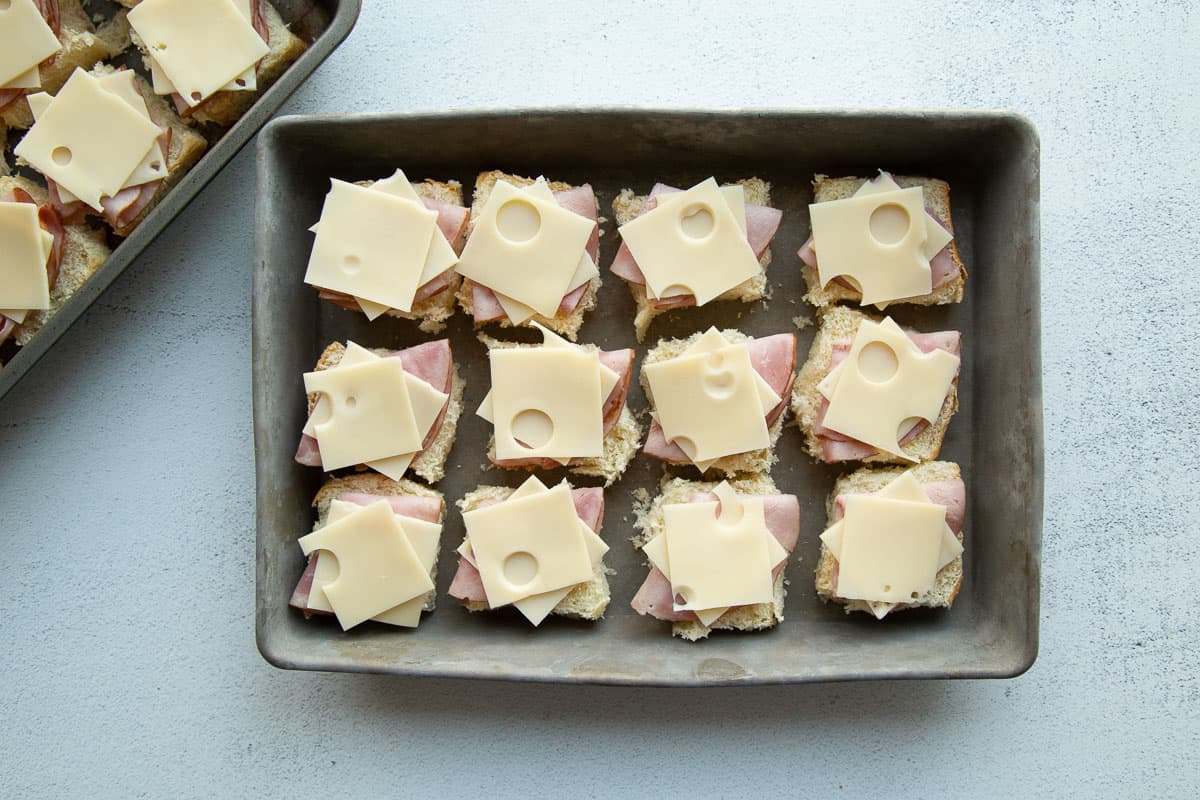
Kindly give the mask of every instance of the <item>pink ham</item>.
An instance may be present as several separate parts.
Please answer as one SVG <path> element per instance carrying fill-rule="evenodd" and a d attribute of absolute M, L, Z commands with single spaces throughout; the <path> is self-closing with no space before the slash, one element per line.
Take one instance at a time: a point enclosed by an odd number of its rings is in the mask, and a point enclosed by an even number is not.
<path fill-rule="evenodd" d="M 828 463 L 864 459 L 879 453 L 876 448 L 848 437 L 823 425 L 823 420 L 828 408 L 828 401 L 822 396 L 819 410 L 812 430 L 821 443 L 823 460 Z M 961 349 L 961 334 L 956 331 L 940 331 L 928 333 L 906 332 L 910 339 L 925 353 L 940 349 L 959 356 Z M 847 339 L 835 341 L 831 353 L 830 372 L 845 360 L 851 348 L 852 340 Z M 907 445 L 929 426 L 927 421 L 920 420 L 899 439 L 899 445 Z"/>
<path fill-rule="evenodd" d="M 469 218 L 469 210 L 463 207 L 427 197 L 421 197 L 422 203 L 429 210 L 437 211 L 438 215 L 436 222 L 440 232 L 457 252 L 461 250 L 462 240 L 465 235 Z"/>
<path fill-rule="evenodd" d="M 0 114 L 6 111 L 19 100 L 24 97 L 26 93 L 26 89 L 0 89 Z"/>
<path fill-rule="evenodd" d="M 375 495 L 358 492 L 342 492 L 335 499 L 366 507 L 381 499 L 387 501 L 395 514 L 434 523 L 439 522 L 443 506 L 442 501 L 435 498 L 405 495 Z M 315 557 L 310 558 L 298 582 L 289 603 L 293 607 L 307 611 L 309 598 L 317 561 Z"/>
<path fill-rule="evenodd" d="M 463 601 L 474 602 L 486 602 L 487 600 L 481 577 L 476 567 L 460 556 L 457 569 L 448 591 L 451 596 Z M 593 487 L 573 489 L 571 493 L 577 516 L 597 534 L 602 524 L 604 508 L 603 489 Z M 488 507 L 502 501 L 490 499 L 479 504 L 478 508 Z"/>
<path fill-rule="evenodd" d="M 952 282 L 959 277 L 959 267 L 952 258 L 949 243 L 930 260 L 932 287 L 937 288 Z M 813 269 L 817 269 L 818 263 L 812 237 L 810 236 L 799 250 L 798 255 L 807 266 Z M 928 213 L 932 215 L 948 232 L 953 233 L 948 224 L 934 209 L 927 208 Z M 853 288 L 841 278 L 835 278 L 836 282 L 847 288 Z"/>
<path fill-rule="evenodd" d="M 448 395 L 453 385 L 453 361 L 449 340 L 441 339 L 393 352 L 386 357 L 399 357 L 406 371 Z M 294 461 L 306 466 L 322 466 L 317 440 L 302 433 Z M 428 447 L 439 433 L 450 404 L 448 399 L 423 442 L 423 447 Z"/>
<path fill-rule="evenodd" d="M 965 513 L 966 495 L 964 482 L 960 479 L 932 481 L 920 483 L 922 487 L 931 502 L 946 507 L 946 523 L 956 535 L 961 531 L 965 522 Z M 846 495 L 840 495 L 835 499 L 834 522 L 842 519 L 844 512 L 844 503 Z"/>
<path fill-rule="evenodd" d="M 589 183 L 566 191 L 554 193 L 556 201 L 565 209 L 596 222 L 598 221 L 595 193 Z M 473 315 L 477 324 L 501 320 L 507 316 L 492 290 L 477 283 L 467 281 L 472 293 Z M 584 284 L 565 295 L 556 312 L 556 316 L 567 316 L 574 312 L 589 288 L 589 284 Z M 587 253 L 595 262 L 598 258 L 599 228 L 597 224 L 593 229 L 586 246 Z"/>
<path fill-rule="evenodd" d="M 631 607 L 641 615 L 649 615 L 664 621 L 684 621 L 697 619 L 692 611 L 674 611 L 670 581 L 657 567 L 653 567 L 631 602 Z M 764 495 L 764 515 L 768 529 L 784 549 L 791 555 L 797 543 L 799 531 L 799 507 L 797 498 L 792 495 Z M 716 496 L 706 493 L 696 493 L 690 498 L 690 502 L 704 502 L 713 500 Z M 777 576 L 787 562 L 775 568 L 773 574 Z"/>
<path fill-rule="evenodd" d="M 420 303 L 442 292 L 450 286 L 449 271 L 437 276 L 417 289 L 414 295 L 413 304 Z M 353 296 L 339 292 L 323 289 L 318 289 L 318 298 L 330 302 L 339 307 L 351 311 L 361 311 L 361 307 Z"/>
<path fill-rule="evenodd" d="M 82 222 L 88 213 L 89 208 L 83 201 L 77 200 L 68 203 L 62 200 L 56 183 L 53 179 L 47 178 L 46 182 L 51 204 L 61 219 L 65 224 L 76 224 Z"/>
<path fill-rule="evenodd" d="M 5 316 L 0 316 L 0 345 L 7 341 L 16 329 L 17 325 L 15 321 Z"/>
<path fill-rule="evenodd" d="M 796 342 L 794 334 L 778 334 L 748 341 L 749 355 L 753 367 L 781 398 L 780 402 L 766 417 L 768 426 L 774 423 L 786 407 L 791 388 L 795 363 Z M 653 420 L 643 449 L 645 454 L 673 464 L 690 464 L 690 460 L 678 446 L 667 441 L 660 424 Z"/>
<path fill-rule="evenodd" d="M 603 408 L 604 435 L 607 435 L 618 422 L 626 401 L 631 382 L 634 353 L 632 349 L 615 351 L 600 351 L 599 358 L 602 364 L 621 376 L 605 401 Z M 520 459 L 497 459 L 492 461 L 498 466 L 506 468 L 532 468 L 555 469 L 560 467 L 558 462 L 543 458 L 524 458 Z"/>
<path fill-rule="evenodd" d="M 114 228 L 123 228 L 129 224 L 150 205 L 154 198 L 160 182 L 154 182 L 121 189 L 115 196 L 101 198 L 101 203 L 106 221 Z"/>

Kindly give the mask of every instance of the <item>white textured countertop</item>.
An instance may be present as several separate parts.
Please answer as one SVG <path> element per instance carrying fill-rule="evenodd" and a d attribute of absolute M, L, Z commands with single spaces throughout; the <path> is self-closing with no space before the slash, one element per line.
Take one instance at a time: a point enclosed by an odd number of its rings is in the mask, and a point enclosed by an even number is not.
<path fill-rule="evenodd" d="M 367 0 L 356 31 L 285 108 L 289 113 L 578 104 L 641 104 L 662 106 L 1011 108 L 1029 114 L 1041 132 L 1046 474 L 1041 653 L 1030 673 L 1009 682 L 918 682 L 689 691 L 513 685 L 280 672 L 259 658 L 253 632 L 254 489 L 248 364 L 253 149 L 240 155 L 0 405 L 0 477 L 5 515 L 0 590 L 3 755 L 0 759 L 0 796 L 337 796 L 353 785 L 365 796 L 863 796 L 1185 796 L 1200 782 L 1196 748 L 1200 740 L 1199 625 L 1191 603 L 1200 570 L 1196 480 L 1198 472 L 1200 210 L 1190 192 L 1200 114 L 1200 12 L 1186 2 L 1022 3 L 866 3 L 856 12 L 843 2 L 769 3 L 409 3 Z"/>

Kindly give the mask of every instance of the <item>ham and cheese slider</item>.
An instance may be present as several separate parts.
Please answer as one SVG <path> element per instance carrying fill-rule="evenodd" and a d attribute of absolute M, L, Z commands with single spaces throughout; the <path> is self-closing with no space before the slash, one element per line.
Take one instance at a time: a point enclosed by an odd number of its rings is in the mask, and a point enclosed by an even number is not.
<path fill-rule="evenodd" d="M 313 531 L 298 541 L 308 561 L 288 604 L 308 616 L 335 616 L 344 631 L 369 620 L 398 627 L 416 628 L 424 611 L 434 610 L 436 569 L 444 514 L 444 500 L 440 493 L 407 480 L 396 481 L 371 473 L 330 480 L 320 488 L 313 501 L 319 517 Z"/>
<path fill-rule="evenodd" d="M 399 169 L 384 180 L 350 183 L 332 178 L 319 221 L 309 229 L 316 234 L 304 281 L 318 289 L 320 297 L 344 309 L 363 313 L 372 321 L 385 314 L 419 321 L 419 328 L 433 334 L 443 329 L 454 308 L 454 294 L 460 281 L 453 269 L 459 257 L 468 217 L 459 183 L 428 180 L 412 184 Z"/>
<path fill-rule="evenodd" d="M 806 448 L 816 460 L 828 463 L 852 461 L 903 463 L 925 462 L 937 457 L 951 419 L 958 408 L 957 384 L 960 367 L 961 334 L 955 330 L 926 333 L 902 330 L 892 319 L 875 317 L 839 305 L 819 313 L 819 329 L 795 385 L 792 400 L 793 415 L 806 436 Z"/>
<path fill-rule="evenodd" d="M 97 65 L 89 72 L 78 68 L 55 95 L 36 93 L 25 98 L 36 122 L 13 150 L 18 157 L 45 176 L 52 203 L 65 222 L 77 222 L 90 215 L 102 216 L 118 235 L 127 236 L 207 149 L 205 137 L 187 127 L 142 78 L 130 70 Z"/>
<path fill-rule="evenodd" d="M 967 274 L 955 242 L 948 183 L 937 179 L 897 176 L 881 171 L 873 178 L 814 176 L 814 203 L 809 206 L 813 233 L 799 252 L 808 292 L 804 299 L 819 308 L 844 300 L 882 308 L 892 303 L 936 305 L 962 302 Z"/>
<path fill-rule="evenodd" d="M 168 96 L 181 116 L 187 119 L 226 126 L 232 125 L 279 75 L 307 49 L 307 45 L 290 31 L 274 7 L 264 0 L 118 0 L 132 11 L 127 15 L 134 43 L 140 48 L 156 94 Z"/>
<path fill-rule="evenodd" d="M 602 488 L 573 488 L 565 481 L 549 489 L 535 477 L 530 477 L 517 489 L 483 485 L 459 500 L 467 535 L 458 550 L 459 563 L 448 592 L 473 613 L 512 605 L 535 627 L 551 614 L 589 622 L 602 618 L 611 599 L 603 558 L 609 548 L 598 535 L 603 523 L 604 497 Z"/>
<path fill-rule="evenodd" d="M 772 260 L 769 246 L 779 227 L 783 212 L 770 206 L 770 184 L 756 177 L 719 187 L 715 179 L 710 178 L 685 191 L 658 182 L 647 196 L 635 196 L 632 189 L 624 189 L 612 203 L 622 240 L 610 270 L 628 283 L 637 306 L 635 325 L 638 342 L 642 341 L 653 318 L 670 309 L 704 305 L 713 300 L 734 300 L 747 303 L 763 299 L 766 289 L 766 270 Z"/>
<path fill-rule="evenodd" d="M 104 233 L 84 225 L 66 225 L 51 204 L 45 189 L 29 180 L 15 176 L 0 177 L 0 346 L 10 340 L 21 346 L 25 345 L 74 292 L 96 271 L 109 255 Z"/>
<path fill-rule="evenodd" d="M 576 474 L 602 477 L 608 486 L 618 479 L 637 452 L 642 430 L 625 404 L 632 378 L 634 352 L 631 348 L 604 352 L 593 345 L 578 345 L 567 341 L 535 322 L 545 341 L 540 345 L 515 344 L 487 338 L 492 385 L 476 413 L 494 426 L 487 458 L 498 467 L 532 470 L 566 467 Z"/>
<path fill-rule="evenodd" d="M 881 620 L 893 611 L 920 607 L 949 608 L 957 596 L 963 580 L 963 548 L 966 494 L 959 466 L 949 462 L 931 462 L 909 469 L 863 469 L 838 479 L 827 501 L 828 524 L 822 535 L 815 583 L 818 596 L 825 602 L 832 601 L 842 604 L 846 613 L 861 611 Z"/>
<path fill-rule="evenodd" d="M 664 478 L 661 493 L 638 512 L 635 524 L 642 533 L 633 540 L 647 558 L 652 569 L 630 604 L 640 614 L 672 623 L 673 635 L 692 641 L 706 638 L 713 629 L 758 630 L 773 627 L 784 618 L 784 568 L 798 540 L 800 520 L 798 497 L 778 491 L 766 475 L 716 484 Z"/>
<path fill-rule="evenodd" d="M 478 325 L 494 322 L 504 327 L 524 325 L 535 322 L 574 341 L 586 313 L 595 306 L 596 293 L 601 283 L 597 266 L 599 240 L 598 205 L 591 184 L 573 185 L 540 177 L 536 180 L 497 171 L 481 173 L 476 181 L 467 243 L 456 269 L 465 278 L 458 293 L 459 303 Z"/>
<path fill-rule="evenodd" d="M 41 92 L 56 93 L 77 68 L 87 69 L 124 51 L 130 43 L 128 26 L 122 14 L 97 28 L 79 0 L 8 0 L 0 10 L 0 128 L 26 129 L 34 123 L 34 117 L 26 99 L 28 95 Z"/>
<path fill-rule="evenodd" d="M 644 448 L 645 454 L 671 464 L 692 464 L 703 473 L 710 469 L 728 475 L 767 471 L 775 459 L 774 446 L 781 433 L 794 375 L 796 339 L 792 333 L 753 338 L 735 330 L 719 331 L 714 327 L 683 340 L 663 340 L 645 355 L 640 379 L 651 404 L 651 425 Z"/>
<path fill-rule="evenodd" d="M 308 397 L 308 417 L 295 458 L 299 464 L 321 467 L 327 472 L 346 468 L 371 469 L 397 481 L 409 471 L 431 483 L 441 480 L 455 434 L 464 384 L 454 365 L 449 341 L 442 339 L 394 351 L 382 349 L 369 350 L 351 342 L 330 344 L 320 357 L 314 371 L 303 376 Z"/>

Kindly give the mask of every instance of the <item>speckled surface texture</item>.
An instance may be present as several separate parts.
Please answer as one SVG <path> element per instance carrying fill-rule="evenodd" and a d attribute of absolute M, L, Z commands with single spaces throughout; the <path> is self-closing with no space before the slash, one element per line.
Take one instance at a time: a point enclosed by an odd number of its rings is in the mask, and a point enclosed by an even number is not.
<path fill-rule="evenodd" d="M 252 154 L 243 152 L 0 406 L 0 478 L 6 515 L 0 594 L 5 751 L 0 763 L 0 796 L 334 796 L 355 785 L 363 796 L 697 795 L 936 796 L 1187 796 L 1200 780 L 1194 749 L 1200 739 L 1199 625 L 1189 602 L 1199 567 L 1195 511 L 1200 380 L 1195 296 L 1200 242 L 1196 203 L 1181 185 L 1193 172 L 1195 132 L 1200 123 L 1200 13 L 1184 2 L 1052 4 L 872 3 L 869 14 L 829 1 L 749 15 L 712 4 L 498 4 L 495 10 L 367 0 L 357 30 L 286 107 L 293 112 L 558 104 L 1015 108 L 1032 116 L 1042 135 L 1043 280 L 1047 482 L 1041 656 L 1026 676 L 1008 682 L 892 683 L 692 692 L 421 681 L 277 672 L 260 660 L 253 636 L 253 457 L 250 432 L 249 326 Z"/>

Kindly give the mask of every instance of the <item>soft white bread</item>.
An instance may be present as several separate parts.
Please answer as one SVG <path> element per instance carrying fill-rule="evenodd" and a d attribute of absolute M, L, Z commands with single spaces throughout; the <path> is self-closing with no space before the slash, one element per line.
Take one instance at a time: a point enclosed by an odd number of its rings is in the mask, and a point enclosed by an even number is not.
<path fill-rule="evenodd" d="M 410 471 L 430 483 L 436 483 L 444 477 L 445 465 L 454 442 L 458 420 L 462 412 L 462 396 L 465 383 L 460 376 L 457 363 L 453 367 L 453 375 L 449 403 L 442 425 L 431 444 L 411 462 Z M 332 368 L 339 364 L 345 352 L 345 344 L 335 341 L 325 348 L 315 366 L 316 372 Z M 309 393 L 307 414 L 311 415 L 318 397 L 316 393 Z M 375 347 L 372 352 L 385 357 L 391 351 Z M 382 480 L 391 480 L 380 474 Z"/>
<path fill-rule="evenodd" d="M 951 208 L 949 183 L 938 179 L 907 176 L 892 176 L 901 188 L 923 187 L 925 204 L 953 235 L 954 231 Z M 948 246 L 951 257 L 959 269 L 959 275 L 955 280 L 934 289 L 930 294 L 892 302 L 921 305 L 941 305 L 962 302 L 967 273 L 961 259 L 956 240 L 952 240 Z M 802 273 L 808 289 L 804 299 L 810 304 L 820 307 L 843 301 L 860 302 L 861 292 L 831 281 L 826 288 L 820 286 L 817 270 L 802 263 Z M 857 177 L 831 178 L 817 173 L 813 181 L 815 203 L 845 199 L 853 196 L 868 179 Z"/>
<path fill-rule="evenodd" d="M 130 222 L 113 230 L 118 235 L 124 237 L 129 235 L 166 195 L 170 190 L 202 156 L 207 148 L 207 141 L 203 136 L 185 124 L 167 101 L 154 93 L 150 84 L 140 76 L 136 76 L 134 83 L 146 103 L 151 120 L 157 125 L 169 128 L 171 132 L 167 156 L 167 177 L 161 181 L 152 201 Z M 102 64 L 96 66 L 92 73 L 99 76 L 116 72 L 116 68 Z"/>
<path fill-rule="evenodd" d="M 611 598 L 606 569 L 602 562 L 597 568 L 590 580 L 576 585 L 550 613 L 560 616 L 587 621 L 595 621 L 603 617 Z M 461 512 L 471 511 L 487 501 L 504 501 L 516 490 L 508 487 L 483 485 L 466 494 L 457 504 Z M 460 601 L 469 612 L 488 611 L 489 607 L 485 601 Z"/>
<path fill-rule="evenodd" d="M 396 481 L 374 472 L 366 472 L 343 477 L 333 478 L 324 483 L 315 496 L 312 504 L 319 515 L 313 531 L 324 527 L 332 501 L 342 494 L 348 492 L 356 492 L 384 496 L 410 496 L 432 498 L 442 503 L 441 519 L 444 523 L 445 503 L 443 495 L 435 490 L 406 479 Z M 431 611 L 435 609 L 436 589 L 430 591 L 425 595 L 424 611 Z M 437 570 L 437 559 L 435 559 L 429 575 L 436 584 Z"/>
<path fill-rule="evenodd" d="M 791 406 L 797 425 L 804 432 L 806 449 L 816 461 L 823 461 L 821 443 L 812 429 L 820 411 L 822 396 L 816 387 L 829 372 L 835 340 L 853 340 L 861 323 L 866 320 L 880 321 L 881 317 L 875 316 L 844 306 L 835 306 L 818 310 L 818 330 L 810 349 L 808 359 L 801 368 L 793 388 Z M 938 417 L 911 441 L 902 448 L 919 461 L 930 461 L 938 456 L 946 431 L 954 414 L 958 409 L 958 378 L 955 377 Z M 863 460 L 867 463 L 910 463 L 890 453 L 879 452 Z"/>
<path fill-rule="evenodd" d="M 770 446 L 763 449 L 723 457 L 712 464 L 705 475 L 723 474 L 730 477 L 742 474 L 764 473 L 768 471 L 777 459 L 775 447 L 783 429 L 787 413 L 786 407 L 769 428 Z M 647 352 L 643 360 L 640 381 L 647 398 L 653 398 L 645 371 L 645 366 L 677 357 L 702 336 L 704 332 L 698 332 L 685 339 L 664 339 Z M 733 343 L 748 341 L 751 337 L 735 329 L 726 329 L 721 331 L 727 340 Z"/>
<path fill-rule="evenodd" d="M 56 94 L 76 68 L 89 69 L 97 63 L 116 56 L 130 46 L 130 35 L 125 13 L 121 12 L 97 28 L 79 0 L 58 0 L 61 23 L 59 37 L 62 47 L 55 57 L 42 63 L 39 69 L 42 87 L 39 91 Z M 11 128 L 25 129 L 33 125 L 33 116 L 27 101 L 23 97 L 0 114 L 0 118 Z"/>
<path fill-rule="evenodd" d="M 212 123 L 227 127 L 233 125 L 251 106 L 264 91 L 298 58 L 307 50 L 308 45 L 292 33 L 276 9 L 269 3 L 264 3 L 263 10 L 269 33 L 269 51 L 260 61 L 257 68 L 257 89 L 253 91 L 222 91 L 211 96 L 193 108 L 186 118 L 201 123 Z M 141 50 L 149 68 L 147 49 L 136 33 L 132 32 L 132 40 Z M 123 5 L 131 8 L 137 5 L 141 0 L 120 0 Z"/>
<path fill-rule="evenodd" d="M 877 492 L 909 469 L 920 482 L 952 480 L 961 478 L 960 468 L 956 463 L 936 461 L 909 468 L 863 468 L 838 478 L 826 501 L 827 527 L 833 525 L 836 497 L 845 494 L 861 494 Z M 904 609 L 922 607 L 950 607 L 960 590 L 963 576 L 963 561 L 961 555 L 937 573 L 933 590 L 918 603 L 899 604 L 891 613 Z M 839 599 L 835 593 L 837 562 L 822 541 L 815 576 L 816 592 L 823 602 L 835 601 L 844 605 L 846 613 L 859 611 L 873 615 L 865 601 Z M 960 531 L 957 536 L 961 543 L 964 538 L 964 533 Z"/>
<path fill-rule="evenodd" d="M 50 292 L 50 309 L 28 312 L 24 323 L 17 328 L 14 335 L 17 344 L 24 346 L 109 257 L 110 253 L 104 232 L 82 224 L 66 225 L 62 262 L 58 277 Z M 46 189 L 39 184 L 19 176 L 2 176 L 0 180 L 0 194 L 6 194 L 12 189 L 20 189 L 26 192 L 41 206 L 49 203 Z"/>
<path fill-rule="evenodd" d="M 717 300 L 738 301 L 748 303 L 764 299 L 768 291 L 766 272 L 772 260 L 771 248 L 767 247 L 760 259 L 762 272 L 719 296 Z M 628 283 L 636 305 L 635 328 L 637 340 L 641 343 L 654 317 L 668 312 L 653 307 L 644 285 Z M 648 195 L 637 195 L 629 188 L 622 190 L 612 202 L 612 208 L 618 226 L 624 225 L 636 218 L 646 202 Z M 772 185 L 756 176 L 735 182 L 744 187 L 745 201 L 749 205 L 771 206 L 770 190 Z"/>
<path fill-rule="evenodd" d="M 606 487 L 612 485 L 623 473 L 636 454 L 642 440 L 642 428 L 625 404 L 617 422 L 604 438 L 602 456 L 591 458 L 573 459 L 568 471 L 574 474 L 603 478 Z M 518 347 L 534 347 L 539 345 L 502 341 L 481 333 L 478 338 L 489 350 Z M 489 440 L 487 458 L 494 463 L 496 459 L 495 440 L 494 434 Z M 598 351 L 599 347 L 589 344 L 579 345 L 590 351 Z M 533 471 L 536 467 L 514 467 Z"/>
<path fill-rule="evenodd" d="M 775 580 L 773 602 L 732 608 L 708 626 L 697 620 L 672 622 L 672 635 L 694 642 L 706 638 L 712 630 L 760 630 L 773 627 L 784 619 L 784 607 L 786 594 L 784 573 L 782 570 Z M 635 526 L 640 532 L 630 539 L 638 550 L 664 531 L 663 505 L 689 502 L 692 495 L 699 492 L 712 492 L 720 482 L 704 482 L 664 477 L 661 483 L 660 494 L 652 499 L 644 496 L 639 500 L 635 499 Z M 730 484 L 738 494 L 757 495 L 776 495 L 781 494 L 768 474 L 760 474 L 755 476 L 730 480 Z"/>
<path fill-rule="evenodd" d="M 596 277 L 590 283 L 579 303 L 571 314 L 548 317 L 538 314 L 530 319 L 575 342 L 585 316 L 596 304 L 596 294 L 602 284 L 600 277 Z M 468 238 L 473 229 L 477 219 L 487 201 L 496 182 L 501 181 L 520 187 L 534 183 L 535 179 L 510 174 L 497 170 L 479 173 L 476 180 L 468 229 Z M 468 314 L 474 317 L 474 304 L 470 284 L 464 282 L 457 292 L 458 302 Z M 560 181 L 547 181 L 552 192 L 563 192 L 577 187 Z M 515 327 L 505 317 L 494 322 L 502 327 Z"/>

